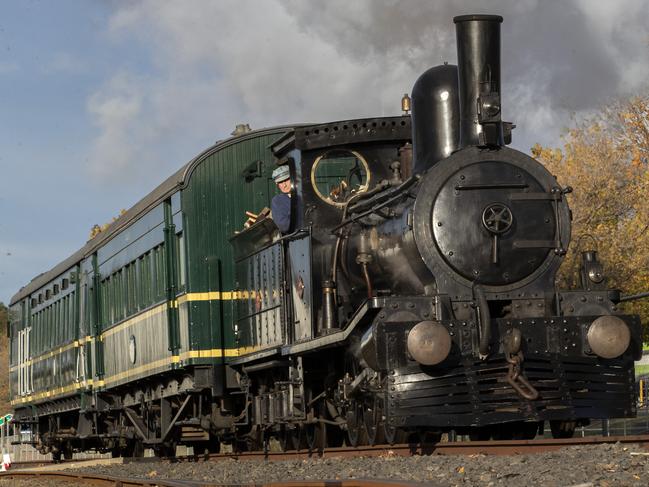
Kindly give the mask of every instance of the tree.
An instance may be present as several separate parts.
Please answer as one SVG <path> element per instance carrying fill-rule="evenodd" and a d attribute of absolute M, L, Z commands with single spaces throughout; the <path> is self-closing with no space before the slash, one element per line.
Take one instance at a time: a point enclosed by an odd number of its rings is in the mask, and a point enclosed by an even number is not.
<path fill-rule="evenodd" d="M 118 216 L 113 217 L 111 221 L 102 225 L 96 224 L 92 226 L 90 231 L 89 240 L 93 239 L 98 235 L 105 231 L 115 222 L 123 215 L 126 213 L 126 209 L 121 209 Z"/>
<path fill-rule="evenodd" d="M 581 251 L 588 250 L 596 246 L 608 277 L 609 287 L 621 289 L 625 295 L 649 291 L 649 94 L 619 102 L 605 108 L 598 114 L 584 120 L 565 134 L 563 148 L 544 148 L 537 144 L 532 149 L 532 154 L 554 174 L 562 186 L 571 186 L 576 190 L 568 197 L 573 214 L 573 231 L 571 248 L 560 271 L 560 283 L 572 288 L 578 281 L 577 272 Z M 644 323 L 649 323 L 649 299 L 624 304 L 626 311 L 641 314 Z"/>

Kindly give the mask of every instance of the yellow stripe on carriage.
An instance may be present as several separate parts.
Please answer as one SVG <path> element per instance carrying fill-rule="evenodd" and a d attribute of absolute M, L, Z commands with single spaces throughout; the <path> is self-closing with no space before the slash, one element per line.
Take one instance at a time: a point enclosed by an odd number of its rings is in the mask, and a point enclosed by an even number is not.
<path fill-rule="evenodd" d="M 190 293 L 182 295 L 177 298 L 177 303 L 180 304 L 187 302 L 200 301 L 232 300 L 246 299 L 255 298 L 256 292 L 254 291 L 244 290 L 242 291 L 225 291 L 221 292 L 217 291 L 194 293 Z"/>
<path fill-rule="evenodd" d="M 112 335 L 142 321 L 153 317 L 161 313 L 166 312 L 167 308 L 167 302 L 158 305 L 131 318 L 126 320 L 115 326 L 105 331 L 101 334 L 102 339 Z"/>
<path fill-rule="evenodd" d="M 11 405 L 22 404 L 47 399 L 53 398 L 73 392 L 83 388 L 90 387 L 102 388 L 112 383 L 117 382 L 125 378 L 140 378 L 142 374 L 157 369 L 163 369 L 172 364 L 176 364 L 188 359 L 201 358 L 237 357 L 258 350 L 263 347 L 240 347 L 242 348 L 224 349 L 213 349 L 193 350 L 161 359 L 132 369 L 97 380 L 90 379 L 60 387 L 55 388 L 18 398 L 11 401 Z"/>

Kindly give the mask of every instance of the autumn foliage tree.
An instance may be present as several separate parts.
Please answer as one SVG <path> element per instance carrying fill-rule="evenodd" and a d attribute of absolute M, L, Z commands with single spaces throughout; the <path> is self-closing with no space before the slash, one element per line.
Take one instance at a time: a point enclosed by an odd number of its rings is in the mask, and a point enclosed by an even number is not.
<path fill-rule="evenodd" d="M 89 240 L 95 239 L 95 237 L 104 232 L 123 215 L 126 213 L 126 209 L 121 209 L 119 215 L 115 217 L 113 217 L 111 221 L 102 225 L 94 224 L 90 231 Z"/>
<path fill-rule="evenodd" d="M 573 232 L 570 250 L 560 272 L 560 283 L 569 288 L 577 285 L 580 253 L 595 247 L 604 265 L 610 287 L 620 289 L 627 295 L 649 291 L 649 95 L 619 102 L 578 124 L 564 135 L 562 148 L 546 148 L 535 144 L 531 153 L 554 174 L 562 186 L 571 186 L 576 190 L 568 197 L 573 214 Z M 649 298 L 624 304 L 626 311 L 641 314 L 644 323 L 649 323 Z"/>

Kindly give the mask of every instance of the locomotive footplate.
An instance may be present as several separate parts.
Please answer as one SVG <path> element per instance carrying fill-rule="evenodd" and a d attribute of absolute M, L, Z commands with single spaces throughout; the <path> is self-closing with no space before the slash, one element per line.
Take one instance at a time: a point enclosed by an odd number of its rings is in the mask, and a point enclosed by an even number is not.
<path fill-rule="evenodd" d="M 493 320 L 489 357 L 484 360 L 478 359 L 476 327 L 470 323 L 442 321 L 454 340 L 451 352 L 446 361 L 434 366 L 424 366 L 412 360 L 398 364 L 391 360 L 387 394 L 388 420 L 395 427 L 438 427 L 481 426 L 512 421 L 568 420 L 587 418 L 631 417 L 635 415 L 634 369 L 633 362 L 640 352 L 640 324 L 634 316 L 617 316 L 630 328 L 631 342 L 626 351 L 616 358 L 605 359 L 593 354 L 588 341 L 588 329 L 598 316 Z M 512 383 L 512 359 L 514 355 L 520 357 L 520 376 L 531 385 L 530 390 L 522 386 L 523 392 L 535 391 L 539 394 L 522 394 Z M 512 345 L 511 335 L 516 335 L 517 341 Z"/>

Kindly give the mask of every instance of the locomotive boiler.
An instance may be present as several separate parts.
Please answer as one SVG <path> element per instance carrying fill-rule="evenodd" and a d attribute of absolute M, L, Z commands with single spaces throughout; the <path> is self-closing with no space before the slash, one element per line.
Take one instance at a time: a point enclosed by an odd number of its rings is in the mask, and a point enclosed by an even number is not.
<path fill-rule="evenodd" d="M 27 440 L 41 451 L 69 457 L 73 451 L 93 449 L 120 455 L 140 455 L 146 447 L 161 455 L 173 454 L 178 443 L 213 451 L 228 443 L 235 448 L 259 449 L 273 436 L 286 449 L 426 440 L 452 431 L 475 438 L 532 438 L 549 425 L 553 435 L 562 438 L 594 418 L 628 417 L 635 415 L 634 362 L 641 355 L 640 318 L 619 312 L 620 292 L 607 288 L 604 268 L 593 249 L 582 253 L 580 289 L 558 290 L 554 280 L 570 244 L 571 216 L 565 188 L 536 160 L 508 146 L 514 126 L 501 119 L 500 16 L 470 15 L 456 17 L 458 64 L 431 67 L 414 83 L 411 115 L 254 130 L 244 128 L 202 153 L 120 218 L 110 230 L 19 291 L 11 303 L 11 383 L 16 422 L 31 434 Z M 275 191 L 270 173 L 279 165 L 287 165 L 291 175 L 291 229 L 282 235 L 269 217 L 241 229 L 244 211 L 268 206 Z"/>

